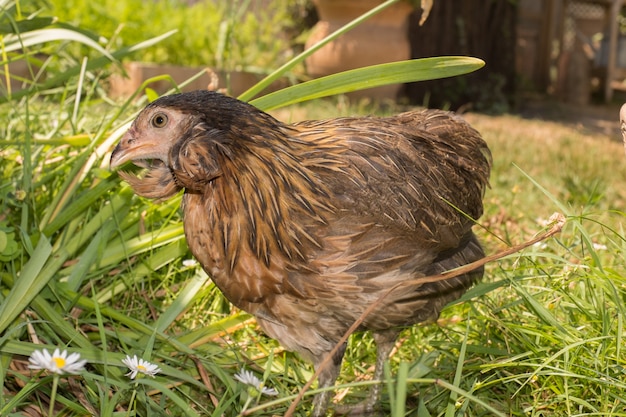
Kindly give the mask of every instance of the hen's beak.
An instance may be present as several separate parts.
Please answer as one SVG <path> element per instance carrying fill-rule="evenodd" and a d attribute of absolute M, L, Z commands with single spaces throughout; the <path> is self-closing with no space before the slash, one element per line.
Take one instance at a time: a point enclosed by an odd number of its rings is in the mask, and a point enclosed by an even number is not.
<path fill-rule="evenodd" d="M 136 143 L 130 131 L 127 131 L 124 135 L 118 144 L 113 151 L 111 155 L 110 162 L 110 168 L 112 169 L 120 166 L 126 162 L 133 159 L 138 152 L 140 152 L 141 148 L 142 147 L 132 146 L 133 143 Z"/>
<path fill-rule="evenodd" d="M 122 138 L 111 154 L 110 164 L 110 168 L 113 169 L 118 167 L 131 160 L 136 165 L 146 167 L 153 161 L 165 161 L 166 155 L 163 154 L 162 144 L 143 136 L 140 140 L 135 137 L 132 127 Z"/>

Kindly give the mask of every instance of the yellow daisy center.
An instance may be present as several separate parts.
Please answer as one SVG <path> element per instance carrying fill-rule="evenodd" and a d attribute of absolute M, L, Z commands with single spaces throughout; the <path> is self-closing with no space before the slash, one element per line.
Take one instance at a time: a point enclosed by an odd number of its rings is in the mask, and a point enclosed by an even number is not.
<path fill-rule="evenodd" d="M 139 371 L 143 371 L 142 372 L 147 370 L 147 369 L 144 365 L 138 364 L 137 368 Z"/>
<path fill-rule="evenodd" d="M 53 360 L 56 365 L 56 367 L 60 369 L 64 367 L 66 365 L 66 361 L 64 358 L 60 357 L 53 357 Z"/>

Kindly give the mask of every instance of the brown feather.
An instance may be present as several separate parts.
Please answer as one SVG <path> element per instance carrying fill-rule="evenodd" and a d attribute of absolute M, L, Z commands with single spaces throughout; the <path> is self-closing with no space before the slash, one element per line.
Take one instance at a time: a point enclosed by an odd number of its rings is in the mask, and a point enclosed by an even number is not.
<path fill-rule="evenodd" d="M 339 118 L 286 125 L 244 103 L 212 92 L 196 92 L 164 97 L 149 105 L 138 117 L 129 134 L 114 151 L 112 162 L 145 159 L 138 146 L 163 148 L 160 164 L 149 165 L 149 172 L 141 179 L 127 173 L 120 173 L 139 195 L 158 199 L 167 198 L 184 187 L 183 205 L 185 234 L 192 252 L 230 302 L 255 315 L 263 328 L 287 348 L 299 352 L 318 365 L 352 323 L 389 288 L 406 280 L 450 270 L 485 256 L 470 228 L 483 213 L 482 200 L 490 173 L 491 155 L 481 135 L 455 114 L 434 110 L 413 111 L 390 117 Z M 483 272 L 479 270 L 453 279 L 396 290 L 363 322 L 362 329 L 379 333 L 381 355 L 387 354 L 397 327 L 435 319 L 446 304 L 460 296 Z M 342 355 L 337 356 L 334 368 L 321 375 L 321 385 L 334 384 Z M 316 396 L 314 416 L 323 414 L 329 395 Z M 168 120 L 167 126 L 154 127 L 158 114 Z"/>

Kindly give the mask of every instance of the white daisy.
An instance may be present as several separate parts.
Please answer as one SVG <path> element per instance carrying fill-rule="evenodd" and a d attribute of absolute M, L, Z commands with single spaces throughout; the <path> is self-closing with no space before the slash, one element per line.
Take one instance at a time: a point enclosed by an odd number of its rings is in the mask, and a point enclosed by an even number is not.
<path fill-rule="evenodd" d="M 251 386 L 255 389 L 262 394 L 270 396 L 274 396 L 278 395 L 278 391 L 273 388 L 269 388 L 264 386 L 263 382 L 250 371 L 243 369 L 240 372 L 235 374 L 234 378 L 243 383 Z"/>
<path fill-rule="evenodd" d="M 86 360 L 80 360 L 80 354 L 76 353 L 72 353 L 68 356 L 67 351 L 63 349 L 62 353 L 57 347 L 51 356 L 47 349 L 37 350 L 34 351 L 29 358 L 29 369 L 45 369 L 51 372 L 59 374 L 76 374 L 84 370 L 84 367 L 87 362 Z"/>
<path fill-rule="evenodd" d="M 126 365 L 131 371 L 125 375 L 131 379 L 135 379 L 139 373 L 141 373 L 153 377 L 162 370 L 156 365 L 137 357 L 136 355 L 131 356 L 127 355 L 125 359 L 122 360 L 122 363 Z"/>

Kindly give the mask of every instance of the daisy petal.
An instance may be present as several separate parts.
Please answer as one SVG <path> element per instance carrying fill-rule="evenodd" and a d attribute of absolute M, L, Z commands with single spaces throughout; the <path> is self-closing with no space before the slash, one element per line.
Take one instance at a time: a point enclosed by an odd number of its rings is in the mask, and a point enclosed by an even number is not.
<path fill-rule="evenodd" d="M 278 391 L 273 388 L 269 388 L 265 386 L 263 382 L 250 371 L 243 369 L 239 373 L 234 374 L 234 378 L 240 382 L 244 384 L 248 385 L 254 388 L 258 392 L 264 395 L 273 396 L 278 395 Z"/>
<path fill-rule="evenodd" d="M 135 379 L 139 373 L 153 377 L 162 370 L 156 365 L 137 357 L 136 355 L 131 356 L 127 355 L 121 362 L 129 368 L 130 372 L 125 375 L 131 379 Z"/>

